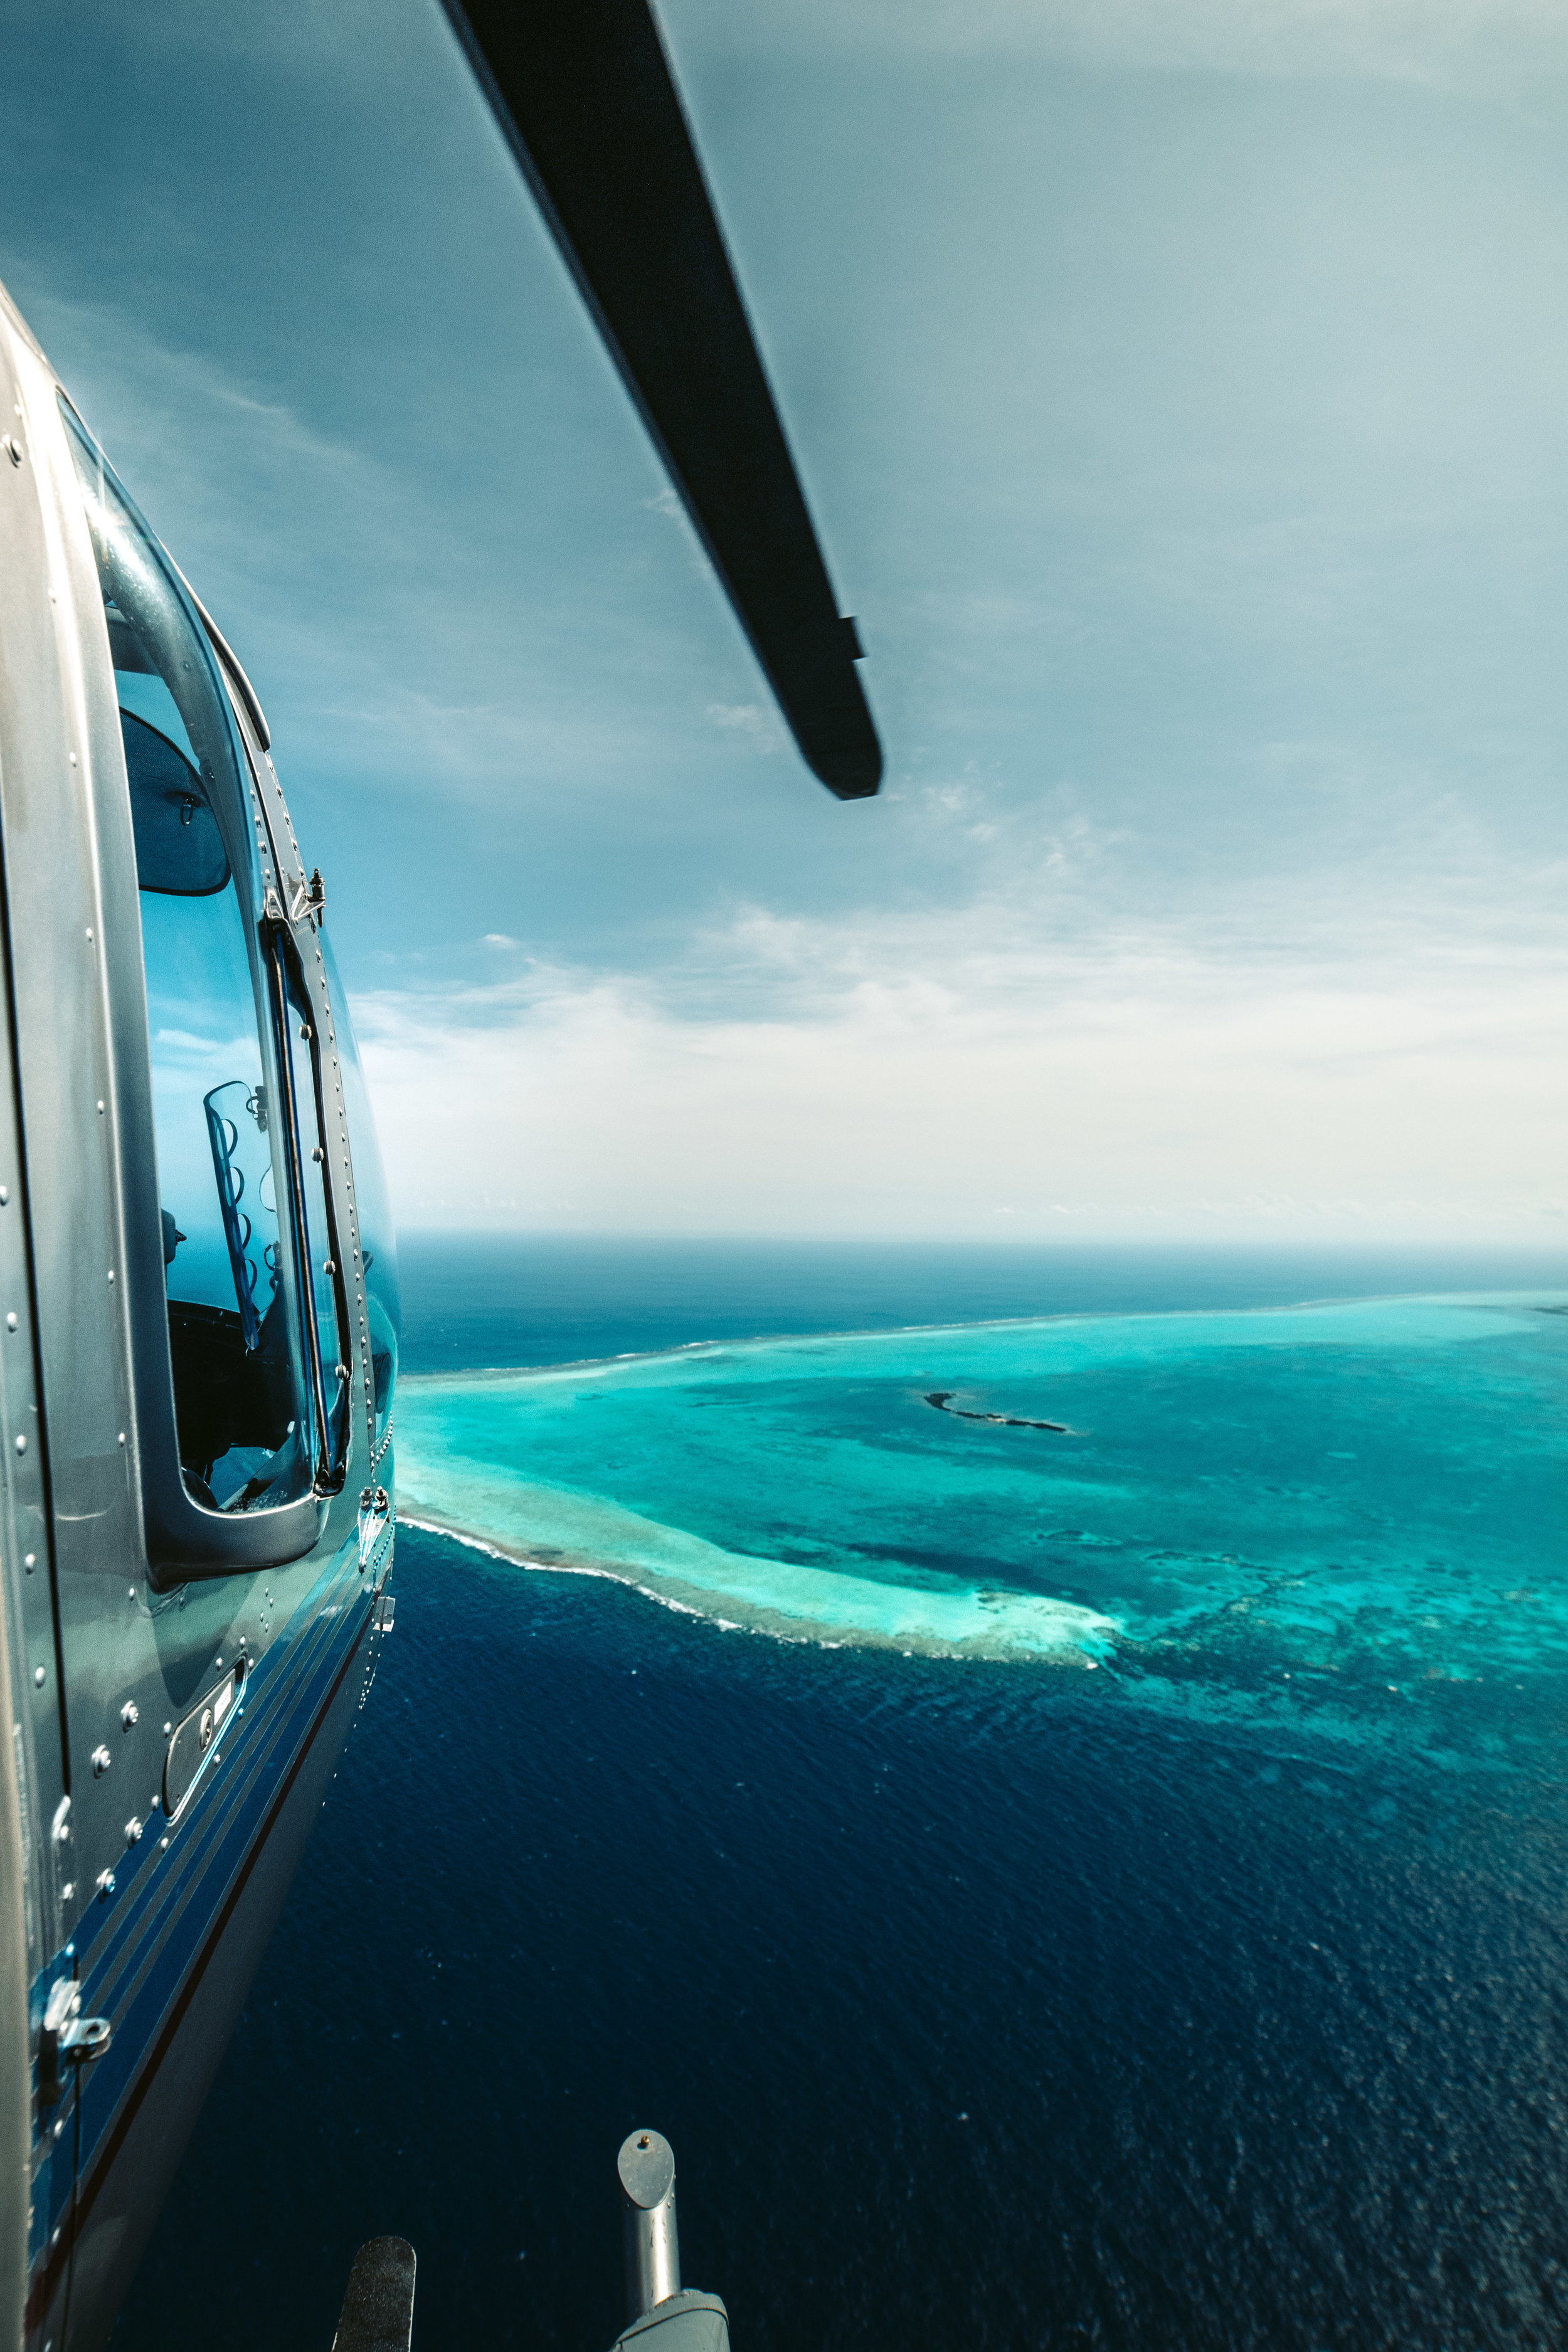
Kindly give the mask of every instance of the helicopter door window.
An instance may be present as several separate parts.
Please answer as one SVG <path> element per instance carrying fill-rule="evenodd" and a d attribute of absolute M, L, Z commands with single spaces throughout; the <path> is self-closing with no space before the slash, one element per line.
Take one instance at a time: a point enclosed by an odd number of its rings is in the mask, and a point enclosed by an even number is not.
<path fill-rule="evenodd" d="M 233 719 L 205 636 L 164 556 L 69 411 L 65 411 L 99 566 L 120 710 L 140 895 L 162 1248 L 177 1447 L 184 1493 L 204 1509 L 243 1513 L 291 1503 L 312 1489 L 318 1416 L 308 1376 L 309 1336 L 299 1310 L 289 1137 L 279 1109 L 253 832 Z"/>
<path fill-rule="evenodd" d="M 226 868 L 220 891 L 175 895 L 161 881 L 142 882 L 142 915 L 162 1232 L 179 1449 L 187 1487 L 202 1504 L 226 1509 L 288 1500 L 310 1482 L 310 1448 L 302 1430 L 289 1340 L 268 1085 L 263 1067 L 246 942 L 232 876 Z"/>

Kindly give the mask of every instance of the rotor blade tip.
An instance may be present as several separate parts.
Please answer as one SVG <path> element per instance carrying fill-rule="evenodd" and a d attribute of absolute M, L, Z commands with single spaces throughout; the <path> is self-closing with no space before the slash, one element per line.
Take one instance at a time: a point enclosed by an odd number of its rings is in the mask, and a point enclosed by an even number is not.
<path fill-rule="evenodd" d="M 874 739 L 869 745 L 809 756 L 808 763 L 820 782 L 841 801 L 869 798 L 877 794 L 884 768 L 880 748 Z"/>

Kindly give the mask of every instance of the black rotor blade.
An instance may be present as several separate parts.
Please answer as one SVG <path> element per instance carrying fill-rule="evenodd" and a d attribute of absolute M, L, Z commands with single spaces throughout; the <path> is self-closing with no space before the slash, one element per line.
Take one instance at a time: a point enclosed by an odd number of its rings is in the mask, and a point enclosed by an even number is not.
<path fill-rule="evenodd" d="M 874 794 L 881 774 L 881 750 L 854 664 L 860 655 L 853 622 L 841 617 L 647 0 L 442 0 L 458 35 L 721 580 L 807 764 L 840 799 Z"/>

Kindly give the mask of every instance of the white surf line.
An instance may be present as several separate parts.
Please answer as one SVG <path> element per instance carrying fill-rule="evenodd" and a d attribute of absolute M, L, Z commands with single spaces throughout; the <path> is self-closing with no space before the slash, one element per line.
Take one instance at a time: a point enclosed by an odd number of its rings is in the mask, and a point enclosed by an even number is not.
<path fill-rule="evenodd" d="M 790 1635 L 759 1624 L 749 1624 L 718 1616 L 639 1582 L 634 1573 L 608 1568 L 532 1560 L 462 1529 L 399 1511 L 397 1523 L 451 1540 L 509 1567 L 518 1568 L 526 1572 L 606 1580 L 639 1594 L 656 1605 L 716 1627 L 719 1631 L 741 1633 L 795 1645 L 836 1649 L 854 1645 L 843 1640 L 817 1640 L 808 1634 Z"/>
<path fill-rule="evenodd" d="M 784 1642 L 825 1648 L 874 1648 L 955 1659 L 970 1657 L 1098 1670 L 1125 1634 L 1120 1622 L 1045 1595 L 1007 1593 L 1014 1609 L 973 1617 L 980 1588 L 941 1594 L 895 1584 L 867 1585 L 861 1607 L 841 1596 L 837 1614 L 830 1596 L 787 1595 L 748 1591 L 729 1575 L 711 1584 L 674 1569 L 661 1572 L 640 1561 L 617 1567 L 600 1561 L 542 1560 L 467 1528 L 426 1517 L 416 1507 L 398 1513 L 402 1523 L 466 1544 L 486 1556 L 531 1572 L 595 1576 L 626 1586 L 659 1605 L 728 1630 L 750 1632 Z M 837 1572 L 805 1570 L 858 1588 L 867 1581 Z M 942 1627 L 943 1605 L 959 1612 L 961 1622 Z M 878 1603 L 895 1612 L 893 1622 L 879 1622 Z M 738 1606 L 748 1614 L 741 1621 L 729 1618 L 727 1610 Z M 939 1622 L 920 1622 L 934 1607 Z"/>

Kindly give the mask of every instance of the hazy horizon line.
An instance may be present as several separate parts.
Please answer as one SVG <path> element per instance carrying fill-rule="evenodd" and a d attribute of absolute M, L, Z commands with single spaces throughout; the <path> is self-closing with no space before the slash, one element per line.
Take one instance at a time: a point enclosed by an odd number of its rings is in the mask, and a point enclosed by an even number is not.
<path fill-rule="evenodd" d="M 591 1227 L 579 1225 L 418 1222 L 399 1223 L 397 1240 L 546 1241 L 742 1246 L 937 1248 L 1008 1251 L 1029 1248 L 1162 1249 L 1398 1249 L 1558 1256 L 1568 1269 L 1568 1235 L 1405 1232 L 1283 1229 L 1269 1233 L 1227 1231 L 1208 1235 L 1188 1229 L 1163 1234 L 1144 1230 L 1122 1234 L 1102 1229 L 1090 1233 L 1020 1233 L 981 1235 L 932 1232 L 888 1234 L 852 1230 L 820 1232 L 749 1230 L 697 1232 L 667 1228 Z"/>

